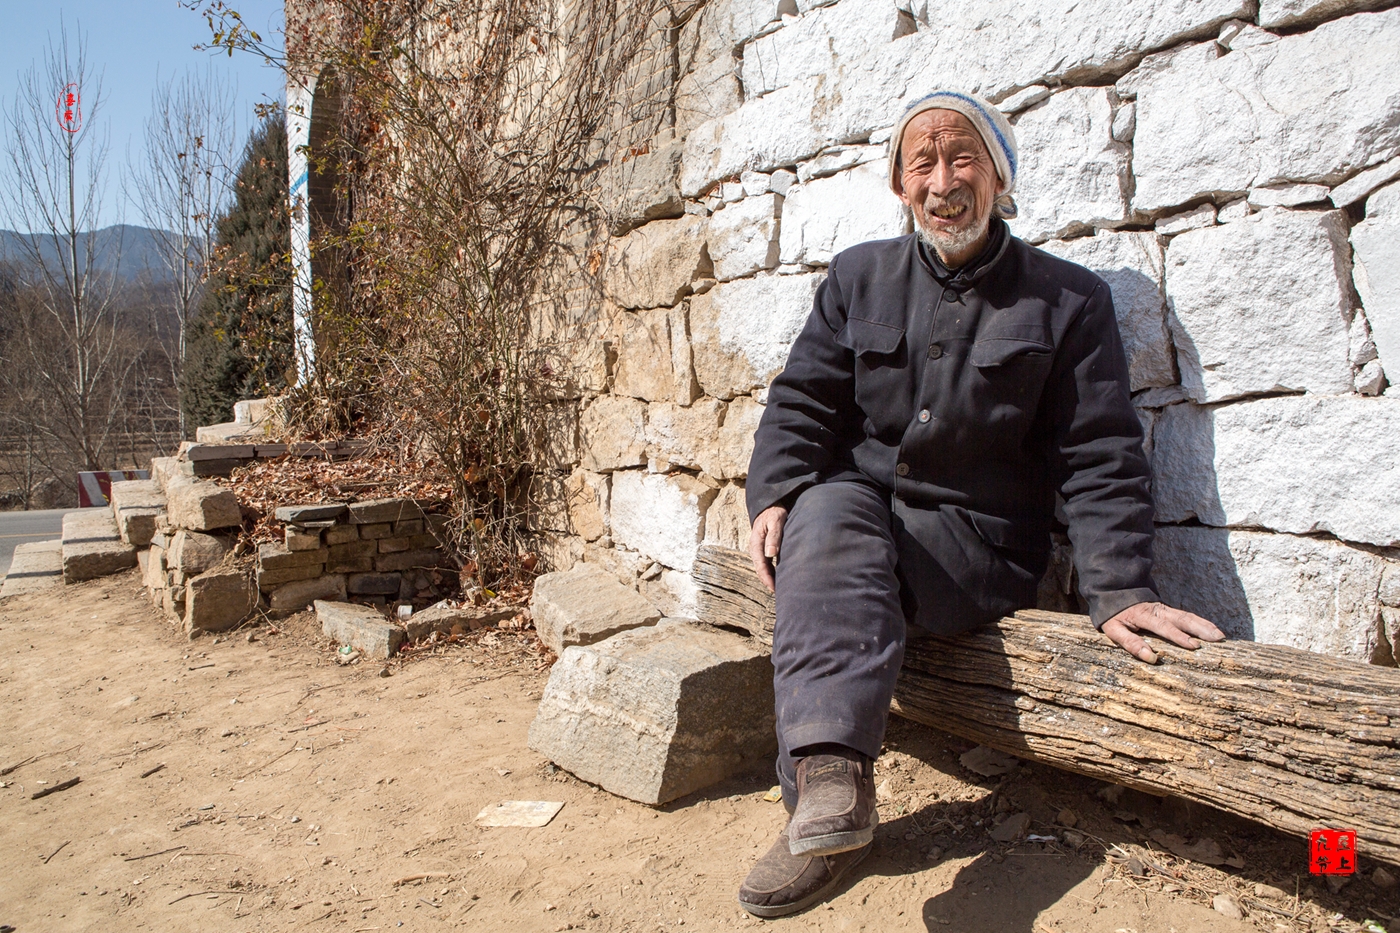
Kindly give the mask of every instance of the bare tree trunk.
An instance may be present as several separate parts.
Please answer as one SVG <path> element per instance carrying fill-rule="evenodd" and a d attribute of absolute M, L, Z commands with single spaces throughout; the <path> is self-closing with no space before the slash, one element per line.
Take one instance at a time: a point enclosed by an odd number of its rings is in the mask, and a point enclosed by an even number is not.
<path fill-rule="evenodd" d="M 1359 854 L 1400 865 L 1400 670 L 1336 659 L 1282 646 L 1235 641 L 1206 645 L 1194 652 L 1163 645 L 1159 665 L 1145 665 L 1110 643 L 1082 616 L 1029 610 L 969 634 L 909 641 L 893 707 L 899 715 L 1021 757 L 1160 795 L 1175 794 L 1302 836 L 1317 828 L 1357 829 Z M 753 573 L 747 556 L 731 549 L 702 546 L 694 569 L 702 621 L 744 629 L 771 646 L 772 599 Z"/>

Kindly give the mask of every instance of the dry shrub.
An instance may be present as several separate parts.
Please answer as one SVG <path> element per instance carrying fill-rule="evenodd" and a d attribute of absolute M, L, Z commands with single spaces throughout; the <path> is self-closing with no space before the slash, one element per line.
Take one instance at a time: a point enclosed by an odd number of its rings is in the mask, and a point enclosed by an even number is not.
<path fill-rule="evenodd" d="M 549 362 L 561 353 L 550 285 L 574 259 L 565 244 L 593 223 L 586 193 L 611 128 L 625 123 L 628 72 L 661 9 L 656 0 L 575 0 L 570 4 L 525 0 L 446 0 L 439 2 L 344 0 L 289 43 L 304 50 L 299 68 L 316 68 L 338 88 L 340 114 L 336 143 L 313 154 L 313 172 L 339 174 L 337 209 L 329 230 L 313 244 L 318 273 L 314 299 L 317 342 L 317 378 L 293 394 L 289 411 L 305 430 L 389 435 L 418 448 L 453 487 L 465 579 L 486 586 L 534 567 L 534 559 L 525 556 L 524 517 L 533 475 L 543 467 L 550 399 L 561 396 L 558 367 Z"/>

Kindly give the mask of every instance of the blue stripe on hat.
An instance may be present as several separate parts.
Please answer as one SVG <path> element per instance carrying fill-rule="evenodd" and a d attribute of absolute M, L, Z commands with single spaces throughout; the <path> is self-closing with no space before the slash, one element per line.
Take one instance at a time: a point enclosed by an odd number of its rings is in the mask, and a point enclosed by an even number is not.
<path fill-rule="evenodd" d="M 950 97 L 968 104 L 979 113 L 994 136 L 1008 164 L 1013 178 L 1018 172 L 1016 155 L 998 127 L 996 122 L 979 100 L 967 95 L 951 91 L 937 91 L 909 104 L 905 113 L 921 106 L 931 100 L 942 97 Z"/>

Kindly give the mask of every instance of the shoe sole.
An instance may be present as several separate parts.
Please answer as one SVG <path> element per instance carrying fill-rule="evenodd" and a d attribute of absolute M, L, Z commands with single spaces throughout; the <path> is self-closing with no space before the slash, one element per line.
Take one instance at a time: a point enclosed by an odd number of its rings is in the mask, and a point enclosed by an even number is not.
<path fill-rule="evenodd" d="M 861 830 L 827 834 L 798 840 L 789 839 L 789 850 L 793 856 L 823 856 L 834 855 L 853 850 L 868 844 L 873 840 L 874 831 L 879 821 L 878 811 L 873 811 L 871 826 Z"/>
<path fill-rule="evenodd" d="M 856 857 L 826 885 L 799 901 L 784 905 L 753 905 L 739 899 L 740 906 L 754 916 L 767 919 L 785 916 L 800 912 L 826 898 L 838 887 L 845 875 L 862 862 L 874 846 L 869 846 Z"/>

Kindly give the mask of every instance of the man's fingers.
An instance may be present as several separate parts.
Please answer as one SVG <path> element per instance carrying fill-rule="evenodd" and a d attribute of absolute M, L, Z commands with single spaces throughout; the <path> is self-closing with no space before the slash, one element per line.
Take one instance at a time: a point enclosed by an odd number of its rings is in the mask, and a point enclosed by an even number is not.
<path fill-rule="evenodd" d="M 1153 664 L 1157 663 L 1158 657 L 1145 640 L 1133 632 L 1121 621 L 1111 620 L 1103 625 L 1102 632 L 1111 640 L 1126 651 L 1146 663 Z"/>
<path fill-rule="evenodd" d="M 761 519 L 751 530 L 748 550 L 755 573 L 770 592 L 775 590 L 771 567 L 764 554 L 766 535 L 766 524 Z"/>
<path fill-rule="evenodd" d="M 773 516 L 767 527 L 766 541 L 764 549 L 764 556 L 768 558 L 777 558 L 779 554 L 785 521 L 785 514 L 778 514 Z"/>
<path fill-rule="evenodd" d="M 1176 621 L 1179 628 L 1202 640 L 1212 642 L 1225 640 L 1226 636 L 1218 627 L 1208 620 L 1192 613 L 1181 610 L 1172 610 L 1176 615 Z"/>

